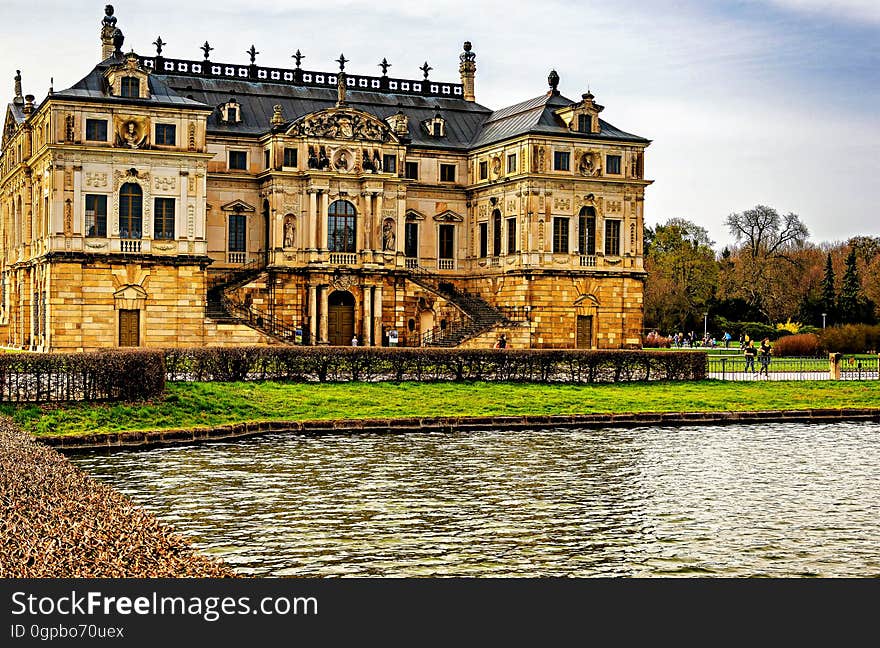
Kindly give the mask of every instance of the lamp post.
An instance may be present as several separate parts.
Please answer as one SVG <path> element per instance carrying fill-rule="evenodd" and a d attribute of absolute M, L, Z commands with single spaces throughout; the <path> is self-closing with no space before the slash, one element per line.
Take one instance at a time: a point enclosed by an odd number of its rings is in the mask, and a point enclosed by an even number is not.
<path fill-rule="evenodd" d="M 707 337 L 707 324 L 708 312 L 704 312 L 704 341 Z"/>
<path fill-rule="evenodd" d="M 827 313 L 824 312 L 820 315 L 822 315 L 822 328 L 825 329 L 826 325 L 826 317 Z"/>

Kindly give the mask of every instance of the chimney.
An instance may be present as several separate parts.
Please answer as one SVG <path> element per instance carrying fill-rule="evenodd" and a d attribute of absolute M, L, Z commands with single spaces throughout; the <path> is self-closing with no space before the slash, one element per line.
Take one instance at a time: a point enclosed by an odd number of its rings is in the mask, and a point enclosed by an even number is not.
<path fill-rule="evenodd" d="M 465 41 L 463 45 L 463 51 L 460 55 L 460 70 L 461 82 L 463 86 L 463 97 L 466 101 L 475 102 L 475 93 L 474 84 L 476 67 L 475 60 L 475 55 L 472 51 L 472 45 L 470 41 Z"/>

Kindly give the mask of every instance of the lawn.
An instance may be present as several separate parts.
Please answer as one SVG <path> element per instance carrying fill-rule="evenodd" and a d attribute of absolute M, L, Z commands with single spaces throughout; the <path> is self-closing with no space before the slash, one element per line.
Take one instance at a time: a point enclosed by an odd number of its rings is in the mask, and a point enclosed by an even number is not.
<path fill-rule="evenodd" d="M 786 409 L 880 407 L 880 382 L 789 381 L 744 383 L 704 382 L 634 383 L 574 386 L 524 383 L 340 383 L 318 384 L 284 383 L 169 383 L 164 400 L 146 403 L 0 406 L 1 413 L 11 416 L 25 430 L 37 436 L 82 434 L 211 426 L 249 421 L 504 415 L 692 411 L 736 411 Z"/>

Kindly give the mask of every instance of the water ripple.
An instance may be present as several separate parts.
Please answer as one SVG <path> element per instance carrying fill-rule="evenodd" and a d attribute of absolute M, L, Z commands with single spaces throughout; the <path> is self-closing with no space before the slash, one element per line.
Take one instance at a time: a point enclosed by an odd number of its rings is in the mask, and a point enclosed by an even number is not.
<path fill-rule="evenodd" d="M 880 570 L 880 525 L 877 468 L 880 463 L 880 432 L 875 424 L 841 423 L 824 425 L 785 424 L 636 429 L 493 431 L 444 434 L 295 436 L 278 434 L 229 443 L 72 457 L 86 472 L 118 489 L 186 535 L 205 553 L 222 557 L 240 573 L 261 576 L 639 576 L 684 577 L 725 576 L 815 577 L 876 576 Z"/>

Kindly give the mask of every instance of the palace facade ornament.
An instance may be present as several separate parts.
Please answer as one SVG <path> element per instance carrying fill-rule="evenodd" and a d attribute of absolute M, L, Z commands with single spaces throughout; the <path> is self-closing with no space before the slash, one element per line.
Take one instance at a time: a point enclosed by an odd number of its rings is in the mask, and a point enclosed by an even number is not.
<path fill-rule="evenodd" d="M 332 139 L 361 140 L 367 141 L 391 142 L 397 139 L 385 123 L 373 116 L 357 110 L 342 108 L 332 108 L 307 115 L 295 121 L 287 131 L 288 135 Z"/>

